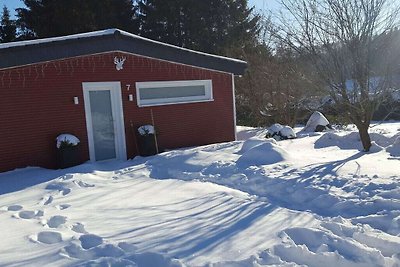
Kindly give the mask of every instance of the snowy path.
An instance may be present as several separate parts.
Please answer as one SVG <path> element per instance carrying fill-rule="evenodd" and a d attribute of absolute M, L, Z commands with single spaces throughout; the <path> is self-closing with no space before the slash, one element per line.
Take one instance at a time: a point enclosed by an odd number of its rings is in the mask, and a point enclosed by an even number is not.
<path fill-rule="evenodd" d="M 0 174 L 0 240 L 0 266 L 214 266 L 322 266 L 400 266 L 400 164 L 396 141 L 400 127 L 400 123 L 375 127 L 375 141 L 381 147 L 374 153 L 363 153 L 358 151 L 348 132 L 312 136 L 276 143 L 255 138 L 247 140 L 172 151 L 145 159 L 141 158 L 126 162 L 112 162 L 100 164 L 86 164 L 65 170 L 56 171 L 31 168 Z M 243 139 L 264 135 L 260 130 L 243 128 L 239 135 Z"/>

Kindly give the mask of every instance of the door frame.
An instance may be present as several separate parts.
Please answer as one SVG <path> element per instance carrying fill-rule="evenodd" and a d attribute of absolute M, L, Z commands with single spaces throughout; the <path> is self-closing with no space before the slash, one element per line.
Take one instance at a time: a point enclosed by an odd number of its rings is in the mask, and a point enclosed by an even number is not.
<path fill-rule="evenodd" d="M 114 121 L 115 145 L 116 155 L 116 159 L 121 160 L 126 160 L 127 158 L 124 119 L 122 101 L 121 86 L 121 82 L 83 82 L 82 85 L 83 89 L 84 103 L 86 123 L 88 138 L 89 154 L 91 163 L 96 161 L 93 133 L 93 130 L 89 91 L 110 91 L 112 114 Z"/>

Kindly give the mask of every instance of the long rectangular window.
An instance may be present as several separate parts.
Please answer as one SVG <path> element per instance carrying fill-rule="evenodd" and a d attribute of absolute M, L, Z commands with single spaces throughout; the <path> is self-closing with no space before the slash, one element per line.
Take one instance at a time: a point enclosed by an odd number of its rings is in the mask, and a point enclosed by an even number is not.
<path fill-rule="evenodd" d="M 174 81 L 152 82 L 136 82 L 136 89 L 138 106 L 142 107 L 146 106 L 163 105 L 185 103 L 198 102 L 213 101 L 212 88 L 212 80 L 189 80 L 187 81 Z"/>

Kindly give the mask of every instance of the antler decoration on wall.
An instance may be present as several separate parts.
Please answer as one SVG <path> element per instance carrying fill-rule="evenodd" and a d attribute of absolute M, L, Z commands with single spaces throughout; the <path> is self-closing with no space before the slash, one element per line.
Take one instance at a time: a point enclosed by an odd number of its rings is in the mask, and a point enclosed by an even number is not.
<path fill-rule="evenodd" d="M 126 59 L 126 57 L 118 58 L 119 57 L 114 57 L 114 63 L 116 66 L 116 70 L 118 71 L 123 69 L 123 65 Z"/>

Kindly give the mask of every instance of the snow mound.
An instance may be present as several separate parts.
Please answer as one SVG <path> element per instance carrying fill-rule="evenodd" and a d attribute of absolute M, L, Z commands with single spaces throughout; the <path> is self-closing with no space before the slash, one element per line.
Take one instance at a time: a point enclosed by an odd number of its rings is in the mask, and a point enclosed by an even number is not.
<path fill-rule="evenodd" d="M 329 147 L 336 146 L 341 149 L 350 149 L 363 150 L 363 149 L 359 133 L 357 132 L 352 132 L 346 135 L 340 135 L 332 132 L 328 132 L 321 136 L 314 144 L 314 148 L 324 148 Z M 399 153 L 398 150 L 396 143 L 398 138 L 400 138 L 397 134 L 392 137 L 388 137 L 378 133 L 370 133 L 370 136 L 372 145 L 369 152 L 378 152 L 382 150 L 386 147 L 388 148 L 386 150 L 394 156 Z"/>
<path fill-rule="evenodd" d="M 397 138 L 393 144 L 386 148 L 386 151 L 390 153 L 391 156 L 396 157 L 400 157 L 400 136 L 398 137 Z"/>
<path fill-rule="evenodd" d="M 254 137 L 249 139 L 244 142 L 243 143 L 241 150 L 237 153 L 242 154 L 246 152 L 259 145 L 263 144 L 267 142 L 277 145 L 277 144 L 276 140 L 271 138 L 266 140 L 265 138 Z"/>
<path fill-rule="evenodd" d="M 79 144 L 80 142 L 80 141 L 76 136 L 69 134 L 61 134 L 56 138 L 57 144 L 56 143 L 57 148 L 61 148 L 60 147 L 63 141 L 64 142 L 71 144 L 75 146 Z"/>
<path fill-rule="evenodd" d="M 315 132 L 318 125 L 326 126 L 330 124 L 328 120 L 326 118 L 321 112 L 315 111 L 311 116 L 307 122 L 306 126 L 304 127 L 302 131 L 305 132 Z"/>
<path fill-rule="evenodd" d="M 237 161 L 237 166 L 245 168 L 249 166 L 268 165 L 278 163 L 286 160 L 289 158 L 289 154 L 282 148 L 275 143 L 270 141 L 264 141 L 264 142 L 254 146 L 243 153 L 241 157 Z"/>

